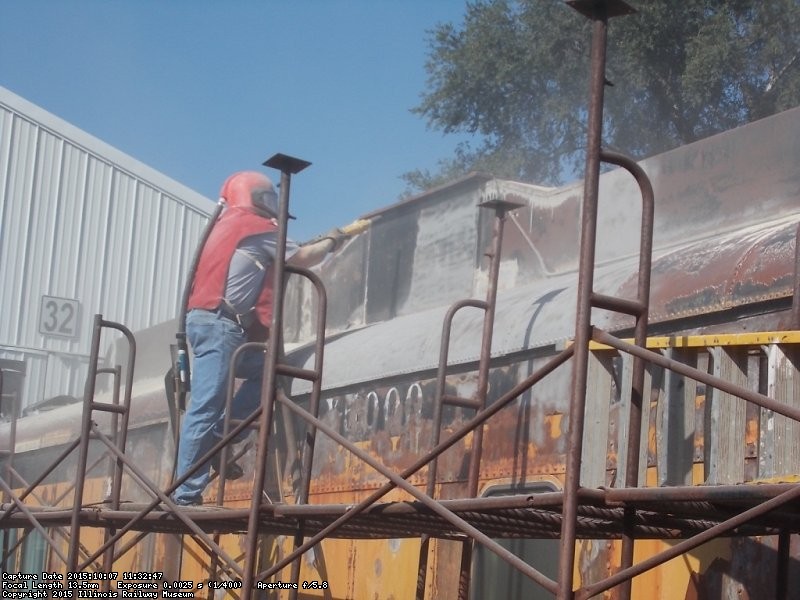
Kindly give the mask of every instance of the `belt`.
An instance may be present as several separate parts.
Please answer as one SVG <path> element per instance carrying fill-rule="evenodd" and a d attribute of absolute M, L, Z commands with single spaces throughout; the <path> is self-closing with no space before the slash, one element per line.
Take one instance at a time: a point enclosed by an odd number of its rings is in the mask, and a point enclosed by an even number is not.
<path fill-rule="evenodd" d="M 221 316 L 237 324 L 243 328 L 246 328 L 254 322 L 254 310 L 244 314 L 237 314 L 227 305 L 223 304 L 215 309 L 197 308 L 189 309 L 192 310 L 200 310 Z"/>
<path fill-rule="evenodd" d="M 234 312 L 231 308 L 224 304 L 223 304 L 214 310 L 210 310 L 210 312 L 215 313 L 222 317 L 237 323 L 240 327 L 245 328 L 252 323 L 252 315 L 248 313 L 240 315 Z"/>

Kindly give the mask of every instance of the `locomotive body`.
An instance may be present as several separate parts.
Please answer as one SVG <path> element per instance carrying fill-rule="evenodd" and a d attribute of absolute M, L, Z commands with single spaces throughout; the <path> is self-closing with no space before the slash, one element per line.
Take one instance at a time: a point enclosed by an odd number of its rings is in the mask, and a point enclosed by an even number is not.
<path fill-rule="evenodd" d="M 488 375 L 487 407 L 493 405 L 571 344 L 576 321 L 577 186 L 554 190 L 499 181 L 477 173 L 456 184 L 370 215 L 375 224 L 321 268 L 331 301 L 319 420 L 395 473 L 404 471 L 435 447 L 434 418 L 443 322 L 450 302 L 485 291 L 491 218 L 476 205 L 488 194 L 516 198 L 524 205 L 510 213 L 510 229 L 504 242 Z M 795 295 L 800 178 L 796 140 L 800 138 L 800 110 L 796 109 L 644 162 L 657 190 L 656 241 L 652 267 L 649 347 L 660 355 L 800 407 Z M 800 470 L 799 425 L 785 417 L 652 364 L 646 372 L 638 487 L 782 484 L 794 482 Z M 533 498 L 562 490 L 569 447 L 571 365 L 568 361 L 503 408 L 484 425 L 477 494 L 482 498 Z M 391 515 L 413 499 L 397 488 L 382 498 L 395 506 L 370 529 L 328 537 L 302 558 L 299 581 L 310 583 L 302 598 L 406 598 L 414 596 L 421 543 L 417 530 L 404 532 Z M 773 588 L 779 527 L 766 522 L 757 533 L 717 539 L 633 580 L 633 597 L 668 599 L 704 597 L 766 597 Z M 580 485 L 588 489 L 625 489 L 627 425 L 631 399 L 626 395 L 633 358 L 596 343 L 590 357 Z M 140 334 L 126 453 L 163 490 L 169 485 L 175 444 L 160 370 L 169 364 L 168 347 L 173 323 Z M 601 176 L 610 205 L 600 220 L 601 245 L 594 280 L 597 293 L 629 297 L 635 289 L 639 265 L 635 250 L 636 205 L 622 175 L 616 171 Z M 316 432 L 307 505 L 323 507 L 351 506 L 381 487 L 386 479 L 326 434 Z M 171 581 L 231 580 L 196 543 L 171 531 L 142 537 L 116 564 L 117 571 L 164 573 Z M 77 403 L 17 418 L 12 468 L 29 483 L 75 439 L 83 406 Z M 295 504 L 300 486 L 300 462 L 310 427 L 283 407 L 276 416 L 269 454 L 266 492 L 277 511 Z M 484 312 L 467 308 L 452 321 L 445 395 L 466 398 L 476 393 Z M 557 527 L 525 524 L 506 515 L 490 526 L 491 535 L 554 578 L 557 567 Z M 479 547 L 472 556 L 472 597 L 547 598 L 549 594 Z M 456 597 L 462 535 L 434 528 L 425 586 L 428 598 Z M 288 363 L 308 369 L 315 359 L 306 326 L 317 301 L 305 285 L 291 282 L 286 294 Z M 442 501 L 469 500 L 468 473 L 475 450 L 475 431 L 462 437 L 438 458 L 434 497 Z M 590 581 L 614 572 L 620 561 L 619 532 L 598 527 L 577 542 L 574 581 Z M 5 572 L 60 571 L 60 560 L 36 531 L 10 555 Z M 39 486 L 37 500 L 42 506 L 67 507 L 74 503 L 68 484 L 76 479 L 74 456 L 66 458 Z M 107 496 L 110 460 L 93 440 L 83 505 L 101 504 Z M 225 507 L 234 511 L 250 506 L 255 460 L 252 450 L 241 457 L 246 477 L 225 485 Z M 634 558 L 641 561 L 683 536 L 666 523 L 637 538 Z M 278 526 L 261 537 L 263 569 L 292 551 L 291 529 Z M 440 436 L 443 441 L 469 423 L 476 411 L 466 406 L 444 406 Z M 632 334 L 631 318 L 595 309 L 593 326 L 624 337 Z M 128 474 L 122 485 L 123 506 L 147 503 L 153 498 Z M 234 557 L 243 553 L 243 530 L 222 533 L 218 543 Z M 298 406 L 309 407 L 311 384 L 295 378 L 289 395 Z M 425 489 L 431 469 L 424 467 L 407 478 L 417 489 Z M 80 539 L 87 548 L 98 546 L 103 532 L 98 528 Z M 125 364 L 124 354 L 116 347 L 106 356 L 108 364 Z M 792 543 L 790 577 L 798 578 L 798 551 Z M 22 529 L 4 529 L 4 544 L 13 545 Z M 290 581 L 288 568 L 267 580 L 275 584 Z M 278 585 L 263 592 L 268 597 L 290 597 Z M 113 416 L 99 416 L 97 426 L 108 432 Z M 206 504 L 215 504 L 217 483 L 207 489 Z M 0 438 L 10 439 L 11 424 L 2 424 Z"/>

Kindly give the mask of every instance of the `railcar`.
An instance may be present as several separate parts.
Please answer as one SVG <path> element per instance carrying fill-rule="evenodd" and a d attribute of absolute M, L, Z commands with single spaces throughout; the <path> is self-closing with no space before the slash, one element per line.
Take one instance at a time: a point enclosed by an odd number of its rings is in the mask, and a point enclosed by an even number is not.
<path fill-rule="evenodd" d="M 551 578 L 557 573 L 561 498 L 569 452 L 571 363 L 566 362 L 509 402 L 507 395 L 567 349 L 574 337 L 578 284 L 574 253 L 574 191 L 540 190 L 526 199 L 523 186 L 474 175 L 463 182 L 374 214 L 375 225 L 322 268 L 337 313 L 326 349 L 307 503 L 296 504 L 303 487 L 303 454 L 312 429 L 292 411 L 281 407 L 272 423 L 264 493 L 273 509 L 261 523 L 259 569 L 267 570 L 291 552 L 299 523 L 307 537 L 386 484 L 386 478 L 327 432 L 333 432 L 391 471 L 402 473 L 452 435 L 470 429 L 439 456 L 431 495 Z M 640 562 L 691 534 L 713 529 L 721 520 L 776 496 L 795 483 L 800 467 L 798 424 L 778 411 L 743 401 L 724 389 L 686 377 L 672 368 L 676 362 L 799 408 L 797 290 L 798 174 L 796 153 L 783 153 L 767 173 L 742 172 L 741 158 L 752 151 L 742 141 L 767 136 L 776 154 L 796 143 L 800 112 L 793 111 L 644 164 L 663 185 L 656 216 L 656 243 L 651 271 L 649 348 L 662 359 L 646 368 L 637 482 L 626 481 L 633 357 L 595 341 L 589 356 L 581 480 L 589 500 L 605 493 L 604 503 L 588 501 L 580 514 L 574 580 L 583 583 L 614 573 L 619 566 L 625 502 L 637 502 L 635 560 Z M 384 494 L 383 503 L 323 540 L 301 558 L 298 575 L 285 568 L 264 580 L 263 597 L 413 598 L 423 573 L 425 598 L 456 598 L 466 534 L 439 519 L 402 488 Z M 4 573 L 64 573 L 77 462 L 74 452 L 57 462 L 78 434 L 83 405 L 75 403 L 25 415 L 1 426 L 0 439 L 16 438 L 7 479 L 18 494 L 50 464 L 59 463 L 34 490 L 39 528 L 5 495 Z M 632 580 L 634 598 L 772 597 L 781 566 L 779 545 L 789 542 L 788 581 L 797 580 L 796 512 L 792 503 L 731 530 Z M 150 572 L 167 581 L 189 581 L 194 597 L 238 597 L 237 578 L 167 513 L 157 511 L 141 526 L 151 534 L 127 533 L 120 542 L 131 548 L 113 562 L 119 580 Z M 162 376 L 174 323 L 136 334 L 137 356 L 125 455 L 162 490 L 169 486 L 175 442 Z M 470 290 L 486 290 L 486 268 L 481 256 L 489 246 L 491 217 L 465 198 L 464 186 L 523 201 L 507 215 L 513 227 L 503 244 L 491 339 L 486 348 L 484 311 L 468 306 L 452 318 L 446 364 L 442 364 L 442 334 L 454 294 L 429 276 L 447 271 L 453 228 L 472 236 L 464 244 L 470 264 L 449 266 L 470 278 Z M 97 439 L 89 447 L 79 553 L 83 560 L 132 513 L 156 498 L 129 471 L 123 478 L 118 511 L 106 511 L 113 462 Z M 196 519 L 234 560 L 243 553 L 255 466 L 254 433 L 240 448 L 245 478 L 225 484 L 223 508 L 217 507 L 218 481 L 211 485 Z M 639 259 L 619 237 L 629 237 L 630 202 L 622 201 L 600 223 L 608 241 L 593 274 L 597 294 L 631 297 L 640 271 Z M 553 594 L 478 545 L 471 557 L 471 597 L 548 598 Z M 315 360 L 314 346 L 303 343 L 305 323 L 316 302 L 300 284 L 287 290 L 287 304 L 300 305 L 286 362 L 298 370 L 309 369 Z M 481 356 L 488 356 L 486 405 L 508 402 L 480 428 L 471 425 L 477 409 L 465 401 L 442 405 L 440 431 L 435 431 L 440 373 L 446 398 L 470 399 L 481 386 Z M 632 336 L 631 318 L 597 309 L 592 322 L 597 331 Z M 294 406 L 309 407 L 313 385 L 296 378 L 289 391 Z M 406 477 L 417 490 L 429 489 L 430 465 Z M 469 489 L 471 459 L 478 453 L 477 435 L 482 435 L 476 494 Z M 605 190 L 624 201 L 617 172 L 604 174 Z M 673 487 L 698 489 L 695 501 L 676 500 L 667 493 Z M 394 265 L 392 293 L 370 279 Z M 94 416 L 98 429 L 111 436 L 112 413 Z M 398 255 L 386 255 L 386 232 L 400 236 Z M 98 401 L 111 401 L 115 387 L 97 390 Z M 104 574 L 99 556 L 83 572 Z M 125 364 L 115 347 L 104 362 Z M 402 274 L 398 256 L 413 264 Z M 361 265 L 344 283 L 340 274 Z M 726 155 L 725 172 L 713 158 Z M 416 241 L 406 248 L 401 233 Z M 441 214 L 452 215 L 443 228 Z"/>

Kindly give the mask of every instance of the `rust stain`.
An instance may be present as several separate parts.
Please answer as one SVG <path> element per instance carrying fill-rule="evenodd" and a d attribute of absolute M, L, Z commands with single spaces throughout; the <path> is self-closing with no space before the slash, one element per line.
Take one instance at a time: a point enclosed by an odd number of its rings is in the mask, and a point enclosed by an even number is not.
<path fill-rule="evenodd" d="M 563 414 L 552 414 L 550 415 L 546 415 L 545 422 L 548 429 L 548 434 L 551 439 L 556 439 L 561 438 L 564 434 L 562 427 Z"/>
<path fill-rule="evenodd" d="M 754 302 L 791 295 L 796 223 L 738 237 L 714 237 L 668 253 L 654 260 L 652 268 L 650 311 L 652 321 L 706 313 Z M 618 290 L 618 296 L 635 298 L 638 275 L 634 273 Z"/>

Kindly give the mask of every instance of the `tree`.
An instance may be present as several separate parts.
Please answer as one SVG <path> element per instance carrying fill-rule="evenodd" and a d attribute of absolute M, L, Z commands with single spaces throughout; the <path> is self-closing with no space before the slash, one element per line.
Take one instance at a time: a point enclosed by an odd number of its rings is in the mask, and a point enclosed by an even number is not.
<path fill-rule="evenodd" d="M 430 127 L 446 133 L 472 133 L 478 144 L 461 143 L 454 157 L 440 162 L 438 172 L 416 171 L 403 175 L 410 192 L 426 189 L 472 170 L 488 171 L 502 177 L 552 186 L 579 176 L 583 170 L 588 89 L 590 22 L 559 0 L 477 0 L 468 4 L 462 27 L 443 23 L 430 32 L 427 89 L 413 111 L 426 119 Z M 628 0 L 638 13 L 609 20 L 607 67 L 608 88 L 605 95 L 604 144 L 638 158 L 653 155 L 800 104 L 800 0 Z"/>

